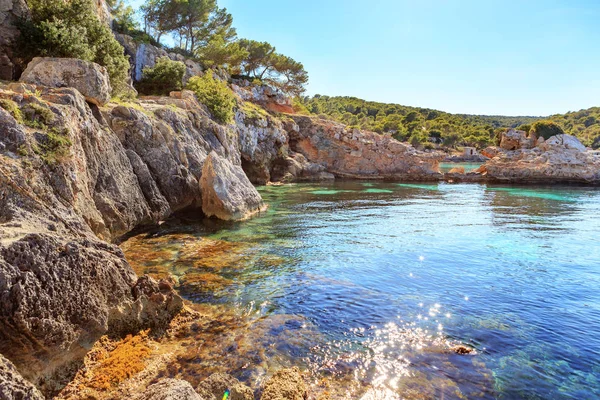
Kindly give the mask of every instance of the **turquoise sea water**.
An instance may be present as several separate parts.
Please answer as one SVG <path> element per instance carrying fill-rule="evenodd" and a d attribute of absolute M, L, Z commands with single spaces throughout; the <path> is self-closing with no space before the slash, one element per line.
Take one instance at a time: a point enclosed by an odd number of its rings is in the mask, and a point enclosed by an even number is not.
<path fill-rule="evenodd" d="M 459 167 L 463 167 L 465 170 L 465 172 L 469 172 L 474 170 L 480 167 L 483 163 L 481 162 L 443 162 L 439 164 L 440 172 L 444 173 L 445 172 L 449 172 L 452 168 Z"/>
<path fill-rule="evenodd" d="M 170 223 L 161 229 L 184 232 L 191 237 L 246 243 L 251 254 L 269 254 L 270 262 L 252 256 L 217 272 L 231 283 L 210 291 L 184 291 L 189 300 L 223 305 L 252 318 L 243 334 L 250 336 L 255 322 L 262 340 L 252 342 L 257 351 L 269 355 L 269 366 L 298 366 L 308 371 L 317 391 L 326 379 L 331 398 L 487 398 L 592 399 L 600 395 L 600 188 L 571 186 L 555 187 L 488 186 L 481 184 L 416 184 L 340 182 L 325 185 L 301 184 L 259 188 L 270 209 L 261 216 L 241 223 Z M 250 371 L 247 366 L 230 372 L 251 384 L 265 371 Z M 473 354 L 459 355 L 451 349 L 458 344 L 476 349 Z M 238 354 L 236 349 L 224 351 L 233 358 Z M 265 330 L 264 321 L 278 320 Z"/>

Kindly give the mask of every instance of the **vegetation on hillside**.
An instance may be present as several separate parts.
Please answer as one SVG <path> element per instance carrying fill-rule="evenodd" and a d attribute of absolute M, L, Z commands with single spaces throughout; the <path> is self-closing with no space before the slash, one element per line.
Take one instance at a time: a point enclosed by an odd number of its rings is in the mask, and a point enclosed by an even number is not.
<path fill-rule="evenodd" d="M 145 94 L 167 95 L 172 91 L 177 91 L 182 89 L 183 85 L 183 79 L 186 68 L 184 63 L 180 61 L 174 61 L 166 57 L 159 57 L 153 67 L 145 67 L 143 70 L 142 79 L 136 86 L 140 93 Z"/>
<path fill-rule="evenodd" d="M 232 91 L 226 83 L 214 78 L 212 71 L 208 71 L 202 76 L 194 76 L 188 81 L 187 88 L 195 93 L 199 101 L 207 107 L 215 119 L 222 123 L 229 123 L 233 118 L 234 112 L 233 110 L 236 104 L 236 99 Z"/>
<path fill-rule="evenodd" d="M 526 116 L 520 117 L 453 114 L 431 109 L 367 101 L 352 97 L 334 97 L 317 95 L 297 100 L 294 104 L 294 109 L 300 112 L 304 111 L 343 123 L 353 127 L 391 135 L 398 140 L 410 142 L 415 145 L 430 148 L 440 144 L 447 147 L 470 146 L 481 148 L 496 144 L 498 134 L 509 128 L 517 128 L 546 138 L 561 133 L 576 135 L 587 147 L 600 148 L 600 108 L 592 108 L 562 115 L 554 115 L 546 118 Z"/>

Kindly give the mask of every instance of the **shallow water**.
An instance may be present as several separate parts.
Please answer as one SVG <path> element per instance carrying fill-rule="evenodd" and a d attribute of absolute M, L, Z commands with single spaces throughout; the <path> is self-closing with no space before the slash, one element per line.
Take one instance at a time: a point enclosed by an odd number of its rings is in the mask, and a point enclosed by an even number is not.
<path fill-rule="evenodd" d="M 211 304 L 223 311 L 222 321 L 196 339 L 208 345 L 179 362 L 200 376 L 222 368 L 256 387 L 275 367 L 296 365 L 309 372 L 316 391 L 327 392 L 333 398 L 545 398 L 583 399 L 600 397 L 600 218 L 600 188 L 572 186 L 556 187 L 487 186 L 480 184 L 417 184 L 338 182 L 325 185 L 304 184 L 262 187 L 260 192 L 271 207 L 261 216 L 241 223 L 172 220 L 151 234 L 138 235 L 122 245 L 137 271 L 178 277 L 180 293 L 193 302 Z M 459 343 L 475 348 L 475 354 L 459 355 L 450 349 Z"/>
<path fill-rule="evenodd" d="M 440 172 L 444 173 L 449 171 L 453 168 L 459 167 L 463 167 L 465 170 L 465 172 L 469 172 L 477 169 L 483 164 L 485 163 L 482 162 L 441 162 L 439 165 Z"/>

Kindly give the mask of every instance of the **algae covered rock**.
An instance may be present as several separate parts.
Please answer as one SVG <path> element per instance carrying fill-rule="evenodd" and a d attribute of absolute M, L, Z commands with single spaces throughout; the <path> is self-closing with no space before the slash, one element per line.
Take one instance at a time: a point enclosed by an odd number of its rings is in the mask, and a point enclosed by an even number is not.
<path fill-rule="evenodd" d="M 308 398 L 307 386 L 298 368 L 294 367 L 295 368 L 285 369 L 278 371 L 269 379 L 265 385 L 261 399 L 262 400 L 304 400 Z"/>
<path fill-rule="evenodd" d="M 72 58 L 35 57 L 28 65 L 21 77 L 20 81 L 27 83 L 44 86 L 60 88 L 61 87 L 71 87 L 76 89 L 85 97 L 86 101 L 99 105 L 104 105 L 110 100 L 111 88 L 107 69 L 95 63 Z"/>
<path fill-rule="evenodd" d="M 254 398 L 253 391 L 248 387 L 242 384 L 236 378 L 224 373 L 215 373 L 198 385 L 197 391 L 203 400 L 221 400 L 226 391 L 230 392 L 229 400 L 253 400 Z"/>
<path fill-rule="evenodd" d="M 251 183 L 240 166 L 233 164 L 213 151 L 207 157 L 204 164 L 200 183 L 202 196 L 202 210 L 208 216 L 213 216 L 225 220 L 242 220 L 263 209 L 264 205 L 261 196 Z"/>
<path fill-rule="evenodd" d="M 192 386 L 189 382 L 182 380 L 165 378 L 149 386 L 145 391 L 134 398 L 136 400 L 204 400 L 199 394 L 195 392 Z"/>
<path fill-rule="evenodd" d="M 43 400 L 44 396 L 38 391 L 38 389 L 29 382 L 23 378 L 14 365 L 0 354 L 0 400 Z"/>

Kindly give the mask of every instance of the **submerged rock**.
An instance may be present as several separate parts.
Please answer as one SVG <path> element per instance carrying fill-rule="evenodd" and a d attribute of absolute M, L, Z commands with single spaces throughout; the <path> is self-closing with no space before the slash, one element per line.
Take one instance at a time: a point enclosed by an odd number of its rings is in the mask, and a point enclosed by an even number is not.
<path fill-rule="evenodd" d="M 306 384 L 298 368 L 294 367 L 289 369 L 284 369 L 276 372 L 266 383 L 262 394 L 261 400 L 304 400 L 308 398 L 308 393 Z"/>
<path fill-rule="evenodd" d="M 134 400 L 207 400 L 195 392 L 192 386 L 189 382 L 182 380 L 165 378 L 149 386 L 145 391 L 134 398 Z"/>
<path fill-rule="evenodd" d="M 236 379 L 229 375 L 224 373 L 215 373 L 202 382 L 200 384 L 196 389 L 203 400 L 219 400 L 223 399 L 224 394 L 227 390 L 230 393 L 229 400 L 254 400 L 254 395 L 252 389 L 242 384 Z"/>
<path fill-rule="evenodd" d="M 0 400 L 43 400 L 44 397 L 35 386 L 23 378 L 14 365 L 0 354 Z"/>
<path fill-rule="evenodd" d="M 240 166 L 234 165 L 224 158 L 220 157 L 216 152 L 211 152 L 205 161 L 200 182 L 202 195 L 202 210 L 208 216 L 213 216 L 225 220 L 242 220 L 265 208 L 260 195 L 251 183 Z"/>
<path fill-rule="evenodd" d="M 109 101 L 111 94 L 111 86 L 106 68 L 95 63 L 72 58 L 62 58 L 36 57 L 30 62 L 20 78 L 22 82 L 38 85 L 57 88 L 68 87 L 76 89 L 85 97 L 86 101 L 99 105 L 103 105 Z"/>

